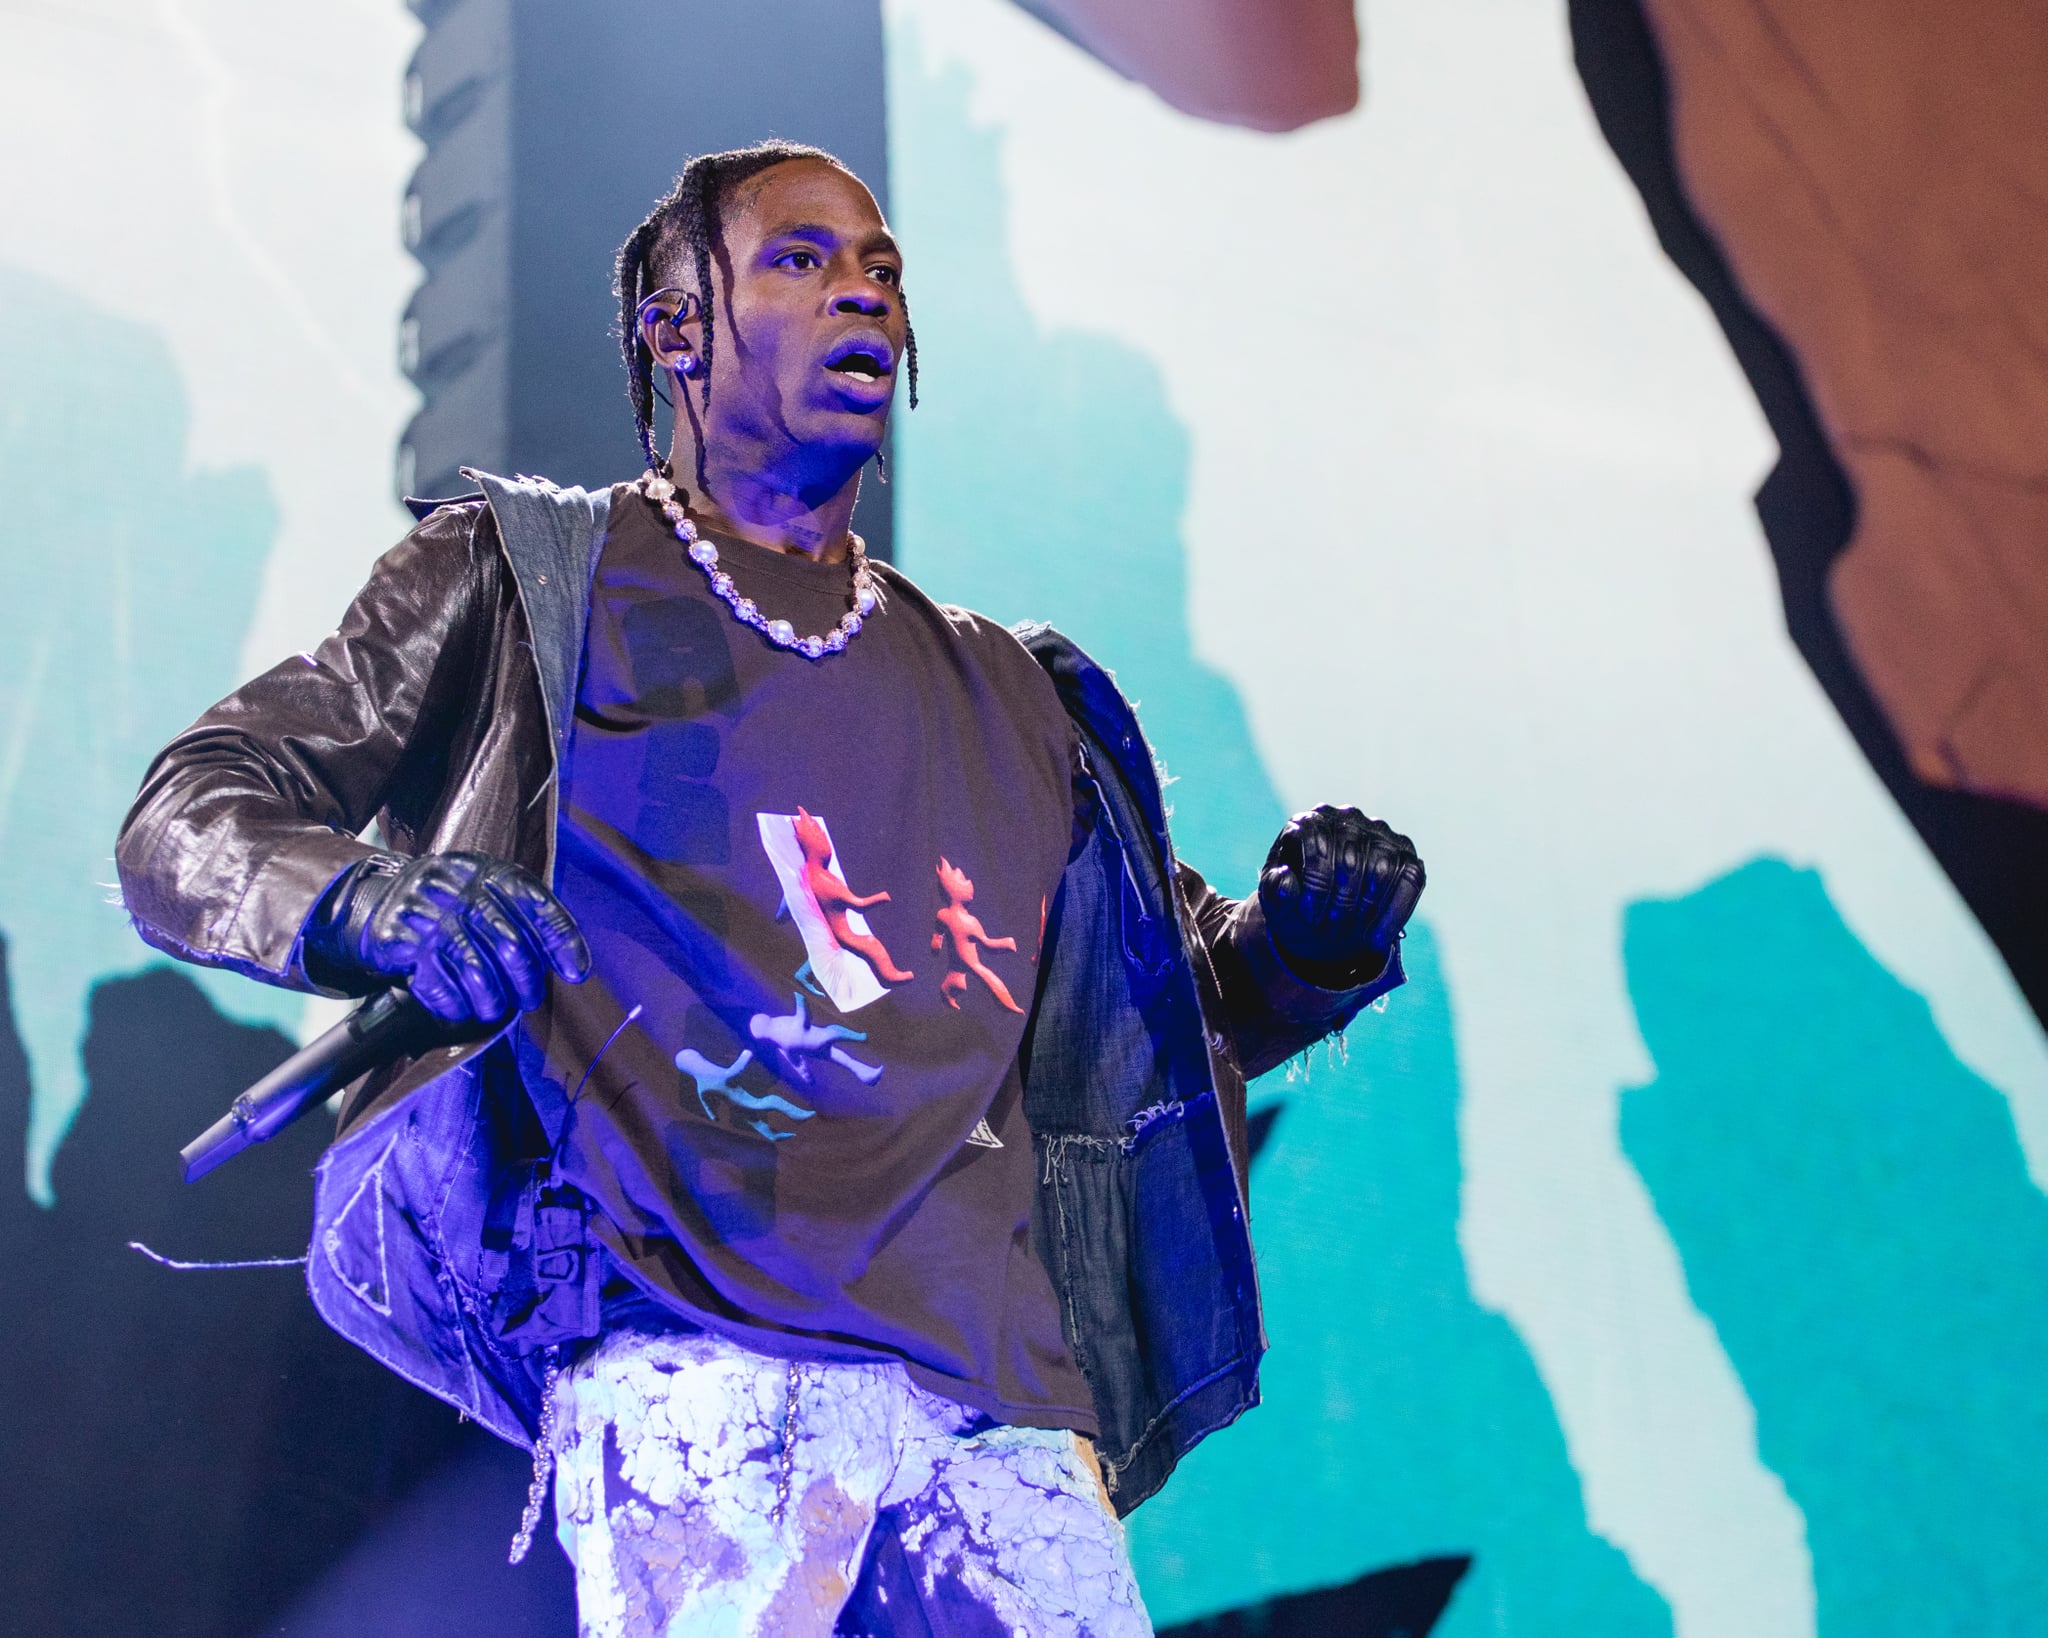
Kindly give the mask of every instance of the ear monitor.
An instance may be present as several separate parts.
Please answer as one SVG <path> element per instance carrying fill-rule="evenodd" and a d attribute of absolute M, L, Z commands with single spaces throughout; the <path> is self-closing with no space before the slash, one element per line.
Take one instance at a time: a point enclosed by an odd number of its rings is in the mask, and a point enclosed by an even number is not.
<path fill-rule="evenodd" d="M 668 323 L 672 327 L 677 327 L 689 321 L 700 305 L 698 296 L 675 287 L 667 287 L 650 294 L 640 302 L 639 317 L 642 325 L 651 320 Z M 664 298 L 675 298 L 673 313 L 667 311 Z"/>
<path fill-rule="evenodd" d="M 643 298 L 637 311 L 641 326 L 666 324 L 673 329 L 689 321 L 700 304 L 695 294 L 674 287 L 665 287 Z M 695 377 L 699 372 L 699 364 L 695 352 L 689 352 L 667 367 L 678 380 Z M 669 311 L 666 303 L 672 297 L 674 304 L 673 312 Z"/>

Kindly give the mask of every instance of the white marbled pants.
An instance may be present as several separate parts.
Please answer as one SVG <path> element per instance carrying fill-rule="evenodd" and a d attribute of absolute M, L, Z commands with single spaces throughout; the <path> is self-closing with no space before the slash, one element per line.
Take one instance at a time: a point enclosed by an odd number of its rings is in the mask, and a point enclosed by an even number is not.
<path fill-rule="evenodd" d="M 557 1535 L 576 1569 L 580 1638 L 799 1638 L 837 1633 L 930 1638 L 1126 1638 L 1152 1633 L 1135 1584 L 1121 1523 L 1107 1507 L 1091 1461 L 1073 1433 L 1005 1426 L 918 1387 L 899 1365 L 793 1364 L 755 1354 L 709 1333 L 613 1332 L 559 1378 L 556 1403 Z"/>

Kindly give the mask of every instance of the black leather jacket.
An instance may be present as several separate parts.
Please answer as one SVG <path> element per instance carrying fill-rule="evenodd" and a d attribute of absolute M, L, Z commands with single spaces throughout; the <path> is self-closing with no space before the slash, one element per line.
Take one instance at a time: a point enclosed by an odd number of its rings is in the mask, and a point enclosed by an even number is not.
<path fill-rule="evenodd" d="M 1100 796 L 1092 835 L 1068 868 L 1047 928 L 1040 996 L 1024 1047 L 1025 1105 L 1041 1160 L 1033 1236 L 1061 1298 L 1068 1339 L 1097 1403 L 1103 1471 L 1120 1513 L 1153 1492 L 1194 1442 L 1257 1401 L 1256 1366 L 1264 1347 L 1246 1218 L 1245 1082 L 1344 1023 L 1401 978 L 1398 954 L 1372 985 L 1335 993 L 1301 983 L 1274 957 L 1255 898 L 1225 899 L 1172 857 L 1156 773 L 1131 711 L 1103 670 L 1048 627 L 1018 629 L 1074 718 Z M 440 507 L 379 563 L 333 637 L 243 686 L 175 739 L 152 764 L 116 847 L 124 900 L 140 936 L 174 956 L 307 990 L 299 933 L 326 885 L 371 848 L 357 837 L 373 820 L 397 851 L 478 849 L 552 877 L 558 768 L 580 664 L 589 584 L 611 497 L 474 473 L 488 501 Z M 596 1330 L 596 1273 L 577 1202 L 549 1189 L 542 1164 L 558 1112 L 532 1105 L 501 1046 L 476 1041 L 400 1060 L 353 1087 L 319 1174 L 309 1285 L 323 1318 L 376 1357 L 519 1444 L 534 1439 L 542 1365 L 554 1346 Z M 923 595 L 884 568 L 892 597 Z"/>

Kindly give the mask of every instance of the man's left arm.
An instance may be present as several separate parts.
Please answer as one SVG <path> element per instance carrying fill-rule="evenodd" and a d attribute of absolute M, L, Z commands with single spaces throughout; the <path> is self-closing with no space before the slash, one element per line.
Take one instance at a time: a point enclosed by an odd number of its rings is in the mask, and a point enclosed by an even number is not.
<path fill-rule="evenodd" d="M 1398 941 L 1426 883 L 1422 863 L 1409 839 L 1356 809 L 1325 805 L 1292 818 L 1271 847 L 1256 893 L 1238 901 L 1217 893 L 1192 868 L 1180 865 L 1181 887 L 1214 974 L 1222 1022 L 1233 1038 L 1239 1063 L 1247 1078 L 1257 1077 L 1346 1024 L 1368 1003 L 1404 982 Z"/>

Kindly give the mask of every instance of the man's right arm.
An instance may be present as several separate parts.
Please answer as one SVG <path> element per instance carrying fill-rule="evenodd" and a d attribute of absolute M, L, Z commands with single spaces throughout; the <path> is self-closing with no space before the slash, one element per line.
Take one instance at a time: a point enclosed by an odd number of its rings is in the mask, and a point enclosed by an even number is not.
<path fill-rule="evenodd" d="M 172 741 L 155 759 L 119 834 L 116 859 L 125 906 L 144 941 L 177 957 L 293 988 L 311 989 L 299 952 L 300 933 L 328 887 L 354 863 L 377 852 L 357 836 L 383 807 L 409 763 L 434 760 L 460 716 L 487 642 L 502 573 L 487 514 L 480 505 L 443 508 L 380 560 L 335 632 L 310 654 L 295 655 L 228 696 Z"/>

